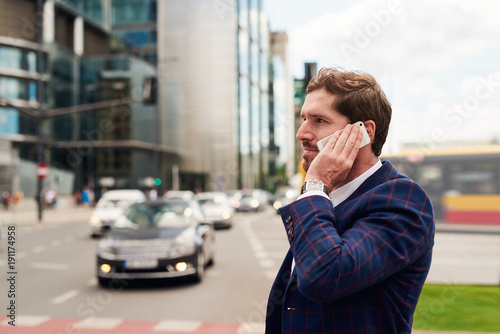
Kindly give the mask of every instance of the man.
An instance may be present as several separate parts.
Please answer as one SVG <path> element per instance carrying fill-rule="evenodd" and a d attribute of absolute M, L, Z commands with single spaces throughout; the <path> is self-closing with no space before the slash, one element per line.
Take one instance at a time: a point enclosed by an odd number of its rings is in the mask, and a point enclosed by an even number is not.
<path fill-rule="evenodd" d="M 307 86 L 306 97 L 301 113 L 303 121 L 296 136 L 303 146 L 304 168 L 306 172 L 302 195 L 294 202 L 279 210 L 290 242 L 290 248 L 279 271 L 270 293 L 266 321 L 266 334 L 305 333 L 309 334 L 330 333 L 411 333 L 414 311 L 430 266 L 434 236 L 434 222 L 432 206 L 428 196 L 420 186 L 399 172 L 388 161 L 380 162 L 379 157 L 388 132 L 391 115 L 391 107 L 379 85 L 371 75 L 359 72 L 348 72 L 334 68 L 321 70 Z M 359 149 L 362 137 L 359 127 L 352 124 L 362 120 L 371 140 L 370 144 Z M 316 142 L 334 133 L 322 151 L 317 150 Z"/>

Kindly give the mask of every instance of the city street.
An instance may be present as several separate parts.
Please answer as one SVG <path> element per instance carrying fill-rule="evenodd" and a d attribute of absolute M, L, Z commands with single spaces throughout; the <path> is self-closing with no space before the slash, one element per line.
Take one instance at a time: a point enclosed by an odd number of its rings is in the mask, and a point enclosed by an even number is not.
<path fill-rule="evenodd" d="M 15 301 L 16 327 L 9 326 L 7 317 L 0 318 L 0 329 L 2 333 L 158 333 L 184 333 L 188 332 L 221 334 L 252 333 L 262 333 L 267 296 L 273 279 L 288 247 L 288 243 L 278 216 L 272 208 L 259 213 L 237 213 L 232 230 L 217 230 L 217 255 L 215 264 L 207 269 L 204 281 L 198 284 L 177 280 L 154 282 L 129 282 L 124 289 L 107 290 L 99 287 L 95 275 L 95 251 L 97 240 L 90 238 L 87 227 L 88 211 L 65 212 L 66 216 L 73 216 L 70 222 L 49 223 L 51 213 L 47 213 L 44 224 L 22 224 L 12 225 L 4 220 L 1 240 L 0 269 L 3 275 L 0 285 L 1 308 L 5 310 Z M 438 229 L 433 263 L 427 283 L 459 284 L 464 283 L 498 285 L 500 278 L 500 233 L 465 233 L 462 227 Z M 11 286 L 9 281 L 11 269 L 8 258 L 8 226 L 15 226 L 15 298 L 8 297 Z"/>
<path fill-rule="evenodd" d="M 144 327 L 143 333 L 147 333 L 147 328 L 167 331 L 196 329 L 203 333 L 203 326 L 222 326 L 214 333 L 224 333 L 219 329 L 225 328 L 231 332 L 262 333 L 267 296 L 274 276 L 288 247 L 278 216 L 269 208 L 264 212 L 237 215 L 232 230 L 216 230 L 217 256 L 214 265 L 208 268 L 204 281 L 199 284 L 195 284 L 179 280 L 150 283 L 132 282 L 124 289 L 108 291 L 99 287 L 95 275 L 95 251 L 97 240 L 90 238 L 86 220 L 71 223 L 16 226 L 16 317 L 16 328 L 7 325 L 8 318 L 2 318 L 1 333 L 19 332 L 23 325 L 28 327 L 30 333 L 47 333 L 48 324 L 52 333 L 67 332 L 66 326 L 83 329 L 119 328 L 126 320 L 130 329 L 130 322 Z M 4 222 L 1 246 L 0 270 L 5 278 L 10 271 L 7 266 L 7 227 Z M 7 280 L 3 278 L 0 285 L 2 309 L 7 309 L 9 300 L 7 296 L 9 288 Z"/>

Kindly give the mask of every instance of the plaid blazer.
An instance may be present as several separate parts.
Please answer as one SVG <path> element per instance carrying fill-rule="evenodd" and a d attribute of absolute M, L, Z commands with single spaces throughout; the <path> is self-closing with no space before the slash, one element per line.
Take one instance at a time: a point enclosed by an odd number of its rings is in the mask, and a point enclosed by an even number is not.
<path fill-rule="evenodd" d="M 384 161 L 382 167 L 371 176 L 346 200 L 334 208 L 331 201 L 321 196 L 312 196 L 298 200 L 279 210 L 290 242 L 290 248 L 274 282 L 269 296 L 266 320 L 266 334 L 374 333 L 378 334 L 389 333 L 407 334 L 411 332 L 414 311 L 430 267 L 434 237 L 434 222 L 432 205 L 425 191 L 409 178 L 397 172 L 390 162 Z M 292 273 L 292 261 L 293 257 L 296 264 Z"/>

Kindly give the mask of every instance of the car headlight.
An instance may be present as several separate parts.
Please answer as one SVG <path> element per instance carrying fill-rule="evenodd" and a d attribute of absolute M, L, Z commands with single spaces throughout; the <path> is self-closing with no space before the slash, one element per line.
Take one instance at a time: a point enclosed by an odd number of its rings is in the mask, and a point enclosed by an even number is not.
<path fill-rule="evenodd" d="M 90 219 L 90 224 L 95 225 L 99 225 L 101 222 L 100 218 L 95 216 L 92 216 Z"/>
<path fill-rule="evenodd" d="M 225 219 L 229 219 L 231 217 L 231 213 L 229 212 L 223 212 L 222 214 L 222 218 Z"/>
<path fill-rule="evenodd" d="M 252 200 L 251 203 L 251 207 L 255 208 L 259 206 L 259 201 L 257 200 Z"/>
<path fill-rule="evenodd" d="M 273 204 L 274 209 L 279 210 L 277 209 L 281 208 L 282 204 L 280 201 L 275 201 Z"/>

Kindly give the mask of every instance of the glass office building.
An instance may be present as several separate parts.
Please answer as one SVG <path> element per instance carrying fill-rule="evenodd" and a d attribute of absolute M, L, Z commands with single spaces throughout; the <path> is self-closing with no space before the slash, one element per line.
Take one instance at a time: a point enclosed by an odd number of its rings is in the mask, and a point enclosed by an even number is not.
<path fill-rule="evenodd" d="M 283 162 L 278 159 L 274 132 L 273 59 L 268 23 L 260 0 L 201 1 L 146 0 L 45 0 L 43 12 L 43 42 L 38 44 L 34 22 L 24 22 L 18 18 L 35 18 L 37 0 L 0 0 L 0 134 L 18 154 L 21 160 L 36 163 L 38 156 L 38 109 L 43 109 L 43 158 L 55 169 L 70 172 L 75 181 L 67 182 L 76 190 L 87 184 L 98 190 L 103 180 L 113 179 L 113 187 L 144 187 L 155 176 L 163 181 L 160 191 L 179 185 L 182 189 L 221 190 L 239 188 L 271 188 L 275 164 Z M 141 102 L 145 80 L 152 78 L 158 83 L 157 103 L 147 104 Z M 37 52 L 41 48 L 42 70 L 37 69 Z M 43 94 L 43 105 L 39 104 L 39 89 Z"/>
<path fill-rule="evenodd" d="M 132 12 L 140 16 L 135 9 L 131 11 L 125 7 L 125 1 L 116 1 L 120 6 L 114 12 L 112 6 L 115 2 L 104 0 L 81 1 L 77 0 L 45 0 L 44 6 L 42 43 L 38 43 L 36 23 L 22 18 L 36 18 L 36 0 L 0 1 L 0 136 L 7 141 L 2 141 L 2 152 L 10 156 L 16 155 L 21 166 L 19 173 L 13 168 L 2 174 L 1 187 L 13 189 L 21 187 L 26 196 L 32 196 L 35 189 L 36 178 L 35 169 L 40 151 L 37 147 L 38 137 L 38 124 L 42 122 L 43 160 L 49 163 L 51 171 L 44 187 L 57 189 L 60 195 L 67 195 L 87 184 L 97 191 L 102 185 L 100 181 L 105 179 L 108 185 L 118 188 L 142 188 L 151 186 L 150 178 L 166 175 L 163 179 L 171 184 L 172 176 L 160 168 L 162 161 L 165 169 L 179 163 L 179 154 L 163 145 L 158 138 L 160 120 L 156 104 L 146 104 L 142 102 L 144 80 L 156 76 L 156 67 L 149 62 L 156 57 L 146 55 L 142 59 L 129 55 L 109 56 L 113 52 L 124 52 L 113 48 L 112 40 L 116 40 L 111 27 L 113 23 L 120 24 Z M 41 75 L 37 67 L 37 52 L 40 47 L 43 59 Z M 29 180 L 28 184 L 8 184 L 14 173 L 16 179 Z M 38 90 L 41 82 L 43 90 L 43 105 L 39 104 Z M 138 41 L 144 45 L 143 38 L 132 33 L 133 37 L 126 40 Z M 40 109 L 43 115 L 43 120 L 36 119 Z M 154 8 L 156 3 L 152 0 L 148 8 Z M 154 11 L 146 19 L 154 18 Z"/>
<path fill-rule="evenodd" d="M 157 62 L 157 0 L 111 0 L 112 8 L 111 17 L 112 33 L 111 48 L 112 52 L 118 52 L 132 54 L 145 60 L 156 66 Z"/>
<path fill-rule="evenodd" d="M 269 177 L 270 109 L 269 89 L 270 85 L 270 45 L 268 23 L 259 0 L 238 0 L 226 2 L 202 0 L 187 2 L 166 0 L 158 2 L 158 68 L 163 86 L 160 96 L 160 109 L 168 111 L 167 134 L 168 142 L 183 153 L 182 166 L 185 177 L 190 179 L 188 187 L 204 185 L 204 189 L 268 188 Z"/>

